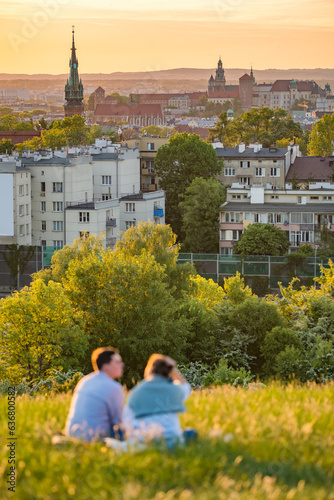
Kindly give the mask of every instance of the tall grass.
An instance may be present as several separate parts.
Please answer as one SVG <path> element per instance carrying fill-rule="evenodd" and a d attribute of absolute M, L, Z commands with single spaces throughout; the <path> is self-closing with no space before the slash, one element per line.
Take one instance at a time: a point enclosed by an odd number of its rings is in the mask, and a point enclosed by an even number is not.
<path fill-rule="evenodd" d="M 0 400 L 1 416 L 1 434 L 0 477 L 4 479 L 0 488 L 0 499 L 39 500 L 90 500 L 151 499 L 160 500 L 181 499 L 278 500 L 285 499 L 308 500 L 334 500 L 334 382 L 326 385 L 294 385 L 284 386 L 273 384 L 268 387 L 252 386 L 248 390 L 229 386 L 194 392 L 187 403 L 188 412 L 181 417 L 183 426 L 193 426 L 199 430 L 199 441 L 170 452 L 153 446 L 146 450 L 119 454 L 100 443 L 91 444 L 70 442 L 59 445 L 51 444 L 52 435 L 62 433 L 71 398 L 70 394 L 35 398 L 23 396 L 17 398 L 16 494 L 7 490 L 8 458 L 6 408 L 7 400 L 3 396 Z"/>

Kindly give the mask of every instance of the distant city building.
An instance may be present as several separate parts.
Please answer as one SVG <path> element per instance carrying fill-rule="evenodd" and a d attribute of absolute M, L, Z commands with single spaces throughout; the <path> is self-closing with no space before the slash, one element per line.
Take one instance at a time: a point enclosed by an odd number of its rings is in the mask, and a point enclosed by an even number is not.
<path fill-rule="evenodd" d="M 76 51 L 74 39 L 74 27 L 72 33 L 72 41 L 71 56 L 69 64 L 70 68 L 69 77 L 65 86 L 65 98 L 66 102 L 64 105 L 65 116 L 71 117 L 75 115 L 83 115 L 84 110 L 83 97 L 84 99 L 83 91 L 84 91 L 82 82 L 79 78 L 78 67 L 78 60 L 76 55 Z"/>
<path fill-rule="evenodd" d="M 135 126 L 143 127 L 151 125 L 164 125 L 164 118 L 160 104 L 139 104 L 135 105 L 127 104 L 97 104 L 93 118 L 94 122 L 102 124 L 104 121 L 113 120 L 116 124 L 121 121 L 128 122 L 130 125 Z"/>

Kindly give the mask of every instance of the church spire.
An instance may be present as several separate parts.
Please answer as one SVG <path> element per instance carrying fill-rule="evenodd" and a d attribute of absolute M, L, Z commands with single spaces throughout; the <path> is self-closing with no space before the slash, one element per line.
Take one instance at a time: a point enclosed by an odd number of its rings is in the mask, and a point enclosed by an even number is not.
<path fill-rule="evenodd" d="M 70 70 L 69 77 L 65 86 L 65 100 L 67 101 L 64 106 L 65 112 L 65 116 L 72 116 L 76 114 L 82 115 L 84 110 L 84 106 L 82 102 L 83 98 L 83 87 L 81 79 L 79 79 L 78 66 L 78 60 L 76 54 L 75 42 L 74 37 L 74 26 L 72 26 L 72 38 L 71 57 L 69 63 Z"/>

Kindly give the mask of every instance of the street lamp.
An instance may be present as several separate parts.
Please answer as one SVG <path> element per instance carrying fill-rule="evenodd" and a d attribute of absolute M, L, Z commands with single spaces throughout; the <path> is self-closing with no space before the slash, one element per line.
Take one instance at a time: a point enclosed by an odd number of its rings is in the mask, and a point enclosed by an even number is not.
<path fill-rule="evenodd" d="M 317 263 L 316 259 L 317 257 L 317 253 L 318 245 L 315 245 L 315 252 L 314 269 L 314 287 L 316 290 L 316 280 L 315 282 L 316 276 L 316 269 Z"/>

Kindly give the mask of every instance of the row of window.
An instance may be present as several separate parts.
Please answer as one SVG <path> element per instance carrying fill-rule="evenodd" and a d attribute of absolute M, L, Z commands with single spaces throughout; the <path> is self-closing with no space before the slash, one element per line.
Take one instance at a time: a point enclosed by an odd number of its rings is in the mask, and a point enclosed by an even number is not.
<path fill-rule="evenodd" d="M 63 183 L 61 182 L 53 182 L 52 185 L 52 192 L 57 193 L 62 193 L 63 191 Z M 46 182 L 41 182 L 41 186 L 40 191 L 45 193 L 46 189 Z"/>
<path fill-rule="evenodd" d="M 298 246 L 304 243 L 312 243 L 320 241 L 321 236 L 313 231 L 292 231 L 290 234 L 290 242 L 292 246 Z M 223 241 L 239 241 L 241 236 L 242 232 L 241 230 L 220 230 L 220 239 Z"/>
<path fill-rule="evenodd" d="M 257 222 L 279 224 L 289 223 L 289 214 L 284 212 L 272 213 L 257 213 L 245 212 L 244 214 L 239 212 L 225 212 L 224 214 L 226 223 L 238 223 L 243 221 L 243 219 Z M 325 215 L 310 213 L 298 212 L 290 213 L 290 224 L 317 224 L 321 225 L 326 224 L 333 224 L 334 215 Z"/>
<path fill-rule="evenodd" d="M 255 177 L 265 177 L 266 173 L 266 169 L 263 167 L 256 167 L 255 170 Z M 280 177 L 280 168 L 276 167 L 271 167 L 270 170 L 270 177 Z M 224 169 L 224 175 L 227 176 L 235 176 L 236 174 L 236 169 L 234 168 L 229 168 L 229 167 Z"/>
<path fill-rule="evenodd" d="M 63 202 L 52 202 L 52 212 L 63 212 Z M 79 221 L 82 222 L 89 222 L 89 212 L 79 212 Z M 135 203 L 126 203 L 126 212 L 135 212 Z M 46 202 L 42 200 L 41 205 L 41 212 L 46 212 Z M 20 205 L 19 208 L 19 216 L 24 215 L 24 205 Z M 27 211 L 26 215 L 28 215 L 28 205 L 26 205 L 26 211 Z"/>

